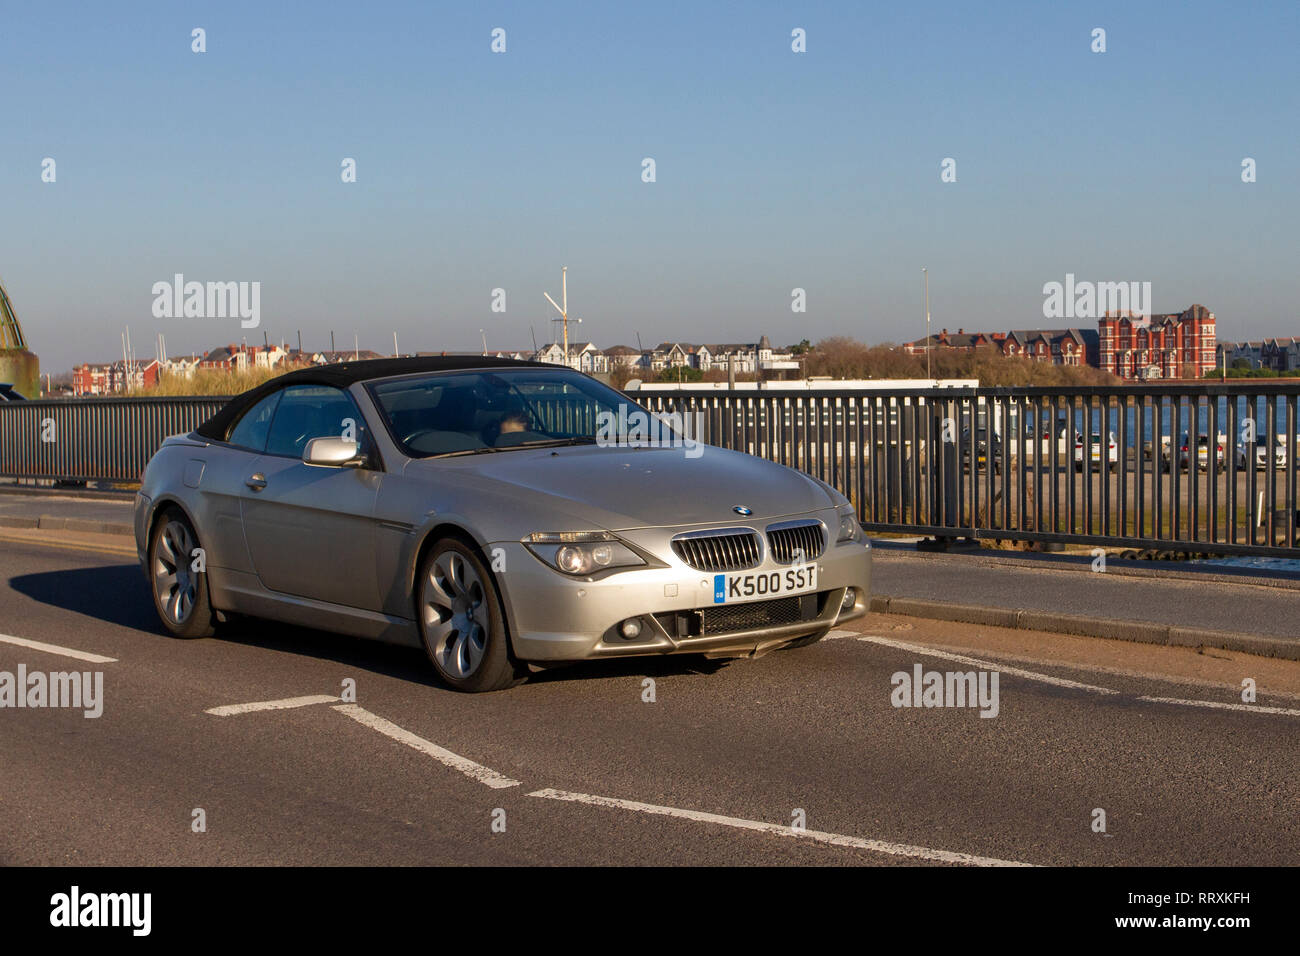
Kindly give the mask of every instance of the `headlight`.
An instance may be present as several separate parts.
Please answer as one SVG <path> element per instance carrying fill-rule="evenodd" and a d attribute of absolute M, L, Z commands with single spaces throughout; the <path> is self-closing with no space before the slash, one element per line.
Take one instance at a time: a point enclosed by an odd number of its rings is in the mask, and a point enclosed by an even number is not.
<path fill-rule="evenodd" d="M 855 507 L 851 504 L 838 509 L 839 521 L 837 543 L 859 540 L 863 535 L 862 529 L 858 520 Z"/>
<path fill-rule="evenodd" d="M 523 543 L 538 558 L 558 571 L 571 576 L 585 576 L 616 569 L 645 566 L 647 561 L 612 534 L 604 531 L 585 532 L 535 532 Z"/>

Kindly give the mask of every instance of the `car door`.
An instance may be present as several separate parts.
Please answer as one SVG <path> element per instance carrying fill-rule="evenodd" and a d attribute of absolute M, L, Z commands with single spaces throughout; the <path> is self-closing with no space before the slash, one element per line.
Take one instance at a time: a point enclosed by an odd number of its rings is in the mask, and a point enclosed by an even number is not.
<path fill-rule="evenodd" d="M 256 573 L 263 586 L 275 592 L 368 610 L 379 610 L 380 602 L 376 571 L 375 505 L 381 474 L 376 467 L 365 421 L 349 394 L 339 389 L 320 384 L 287 387 L 275 412 L 264 454 L 252 463 L 242 501 L 244 534 Z M 308 441 L 317 437 L 355 437 L 370 457 L 369 466 L 324 467 L 305 464 L 301 457 Z"/>
<path fill-rule="evenodd" d="M 188 462 L 184 480 L 188 486 L 195 482 L 202 491 L 203 513 L 198 516 L 207 544 L 207 560 L 210 565 L 250 575 L 253 571 L 244 533 L 242 512 L 243 500 L 248 491 L 246 480 L 263 454 L 274 414 L 282 393 L 277 391 L 262 399 L 245 412 L 230 430 L 223 444 L 214 444 Z"/>

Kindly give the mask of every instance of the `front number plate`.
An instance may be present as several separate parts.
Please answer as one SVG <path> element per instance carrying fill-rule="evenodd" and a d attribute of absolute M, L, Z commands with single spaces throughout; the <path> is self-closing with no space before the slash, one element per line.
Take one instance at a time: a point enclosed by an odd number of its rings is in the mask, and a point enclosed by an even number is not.
<path fill-rule="evenodd" d="M 714 604 L 735 603 L 767 599 L 812 591 L 816 589 L 816 566 L 811 564 L 779 570 L 730 574 L 715 574 L 714 579 Z"/>

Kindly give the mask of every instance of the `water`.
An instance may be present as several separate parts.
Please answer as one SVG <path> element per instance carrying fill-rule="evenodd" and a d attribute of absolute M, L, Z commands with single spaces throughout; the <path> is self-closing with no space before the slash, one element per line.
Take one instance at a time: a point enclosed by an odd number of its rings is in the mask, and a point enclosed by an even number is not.
<path fill-rule="evenodd" d="M 1121 412 L 1125 414 L 1129 447 L 1139 448 L 1160 439 L 1181 442 L 1184 435 L 1192 433 L 1191 399 L 1183 399 L 1179 401 L 1180 415 L 1176 435 L 1173 403 L 1167 401 L 1161 406 L 1140 407 L 1112 405 L 1104 409 L 1093 408 L 1091 426 L 1093 432 L 1108 431 L 1114 433 L 1118 442 L 1120 436 L 1119 419 Z M 1268 415 L 1265 396 L 1236 396 L 1237 428 L 1236 442 L 1229 434 L 1228 396 L 1217 398 L 1217 432 L 1227 437 L 1229 449 L 1243 443 L 1244 422 L 1254 420 L 1256 436 L 1266 436 Z M 1084 407 L 1073 410 L 1059 408 L 1042 410 L 1041 418 L 1036 418 L 1037 409 L 1030 406 L 1027 410 L 1026 421 L 1036 435 L 1041 435 L 1053 415 L 1057 420 L 1073 418 L 1073 431 L 1082 432 L 1085 427 Z M 1275 399 L 1274 426 L 1276 434 L 1286 437 L 1288 402 L 1295 398 L 1280 396 Z M 1208 434 L 1210 430 L 1209 399 L 1200 401 L 1196 429 L 1197 434 Z M 1010 416 L 1010 434 L 1016 434 L 1018 425 L 1013 407 Z M 1103 415 L 1106 421 L 1104 430 L 1102 424 Z"/>
<path fill-rule="evenodd" d="M 1223 557 L 1193 561 L 1187 563 L 1205 566 L 1213 566 L 1239 568 L 1244 568 L 1272 573 L 1300 573 L 1300 559 L 1296 559 L 1269 557 Z"/>

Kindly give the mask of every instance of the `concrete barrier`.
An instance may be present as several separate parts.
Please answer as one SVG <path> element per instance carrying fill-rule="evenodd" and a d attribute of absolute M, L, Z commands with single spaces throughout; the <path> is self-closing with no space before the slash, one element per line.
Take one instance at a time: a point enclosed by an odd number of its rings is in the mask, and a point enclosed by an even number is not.
<path fill-rule="evenodd" d="M 0 515 L 0 527 L 27 529 L 56 530 L 73 532 L 127 536 L 133 536 L 134 532 L 131 524 L 46 515 L 31 516 Z"/>

